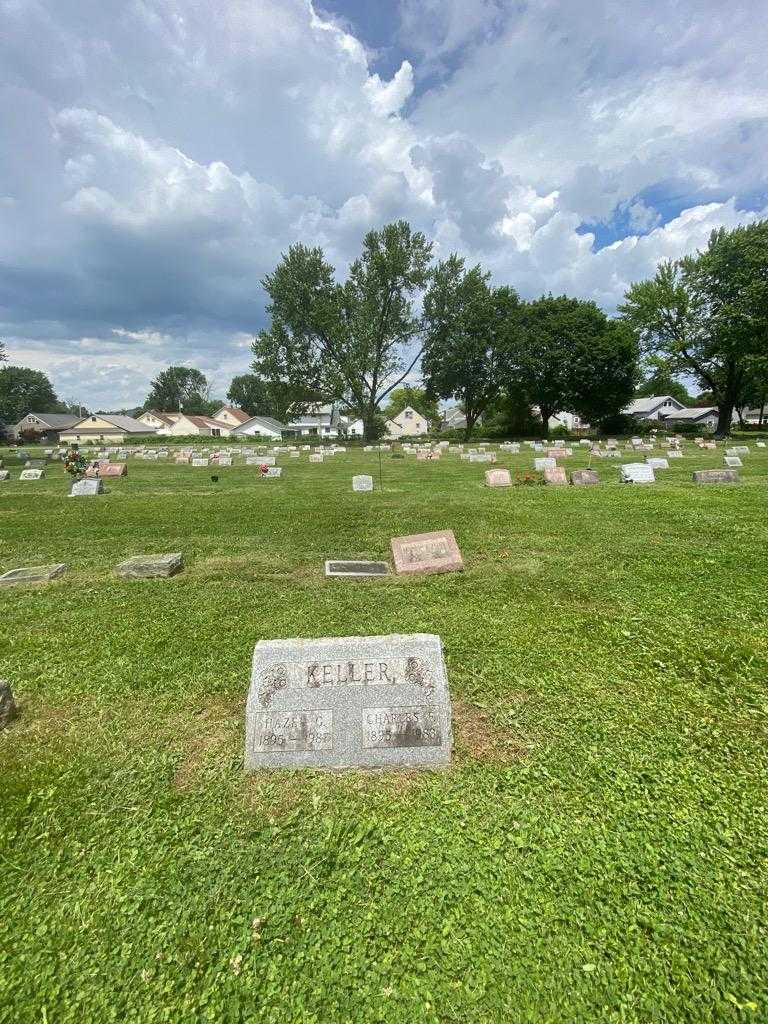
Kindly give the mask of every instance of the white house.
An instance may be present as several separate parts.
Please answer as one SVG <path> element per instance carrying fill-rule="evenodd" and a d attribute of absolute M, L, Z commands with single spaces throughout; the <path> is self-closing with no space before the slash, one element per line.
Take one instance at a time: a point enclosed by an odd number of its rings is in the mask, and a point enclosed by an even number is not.
<path fill-rule="evenodd" d="M 743 419 L 745 423 L 756 425 L 766 425 L 768 422 L 768 407 L 763 409 L 757 408 L 743 410 Z"/>
<path fill-rule="evenodd" d="M 120 444 L 128 437 L 144 437 L 148 439 L 156 435 L 156 430 L 147 424 L 130 416 L 106 414 L 96 414 L 82 418 L 59 434 L 59 440 L 64 443 L 110 442 Z"/>
<path fill-rule="evenodd" d="M 692 423 L 706 428 L 713 429 L 717 426 L 718 418 L 718 411 L 716 407 L 703 407 L 697 408 L 686 408 L 670 413 L 668 416 L 664 417 L 665 423 L 674 424 Z"/>
<path fill-rule="evenodd" d="M 232 428 L 225 422 L 206 416 L 181 413 L 174 415 L 174 422 L 164 433 L 168 436 L 203 436 L 222 437 L 229 436 L 232 432 Z"/>
<path fill-rule="evenodd" d="M 670 395 L 634 399 L 627 407 L 622 410 L 623 414 L 632 416 L 639 420 L 661 420 L 673 413 L 686 409 L 683 404 Z"/>
<path fill-rule="evenodd" d="M 252 417 L 243 410 L 232 406 L 223 405 L 214 413 L 212 418 L 234 428 L 241 426 L 248 422 Z"/>
<path fill-rule="evenodd" d="M 160 412 L 156 410 L 147 410 L 139 415 L 137 419 L 141 422 L 156 430 L 159 435 L 167 435 L 176 420 L 181 414 Z"/>
<path fill-rule="evenodd" d="M 349 437 L 364 437 L 364 423 L 361 417 L 340 416 L 339 430 Z"/>
<path fill-rule="evenodd" d="M 237 426 L 233 428 L 231 432 L 232 436 L 248 436 L 263 437 L 272 440 L 281 440 L 283 431 L 287 429 L 282 423 L 270 417 L 262 416 L 253 416 L 248 418 Z"/>
<path fill-rule="evenodd" d="M 467 422 L 465 415 L 457 405 L 445 411 L 442 418 L 441 427 L 442 430 L 465 430 Z"/>
<path fill-rule="evenodd" d="M 403 410 L 394 417 L 386 421 L 386 431 L 387 437 L 392 438 L 422 436 L 427 434 L 429 430 L 428 420 L 410 406 L 406 406 Z"/>
<path fill-rule="evenodd" d="M 559 428 L 563 428 L 570 432 L 588 427 L 588 425 L 582 421 L 580 417 L 576 414 L 568 412 L 559 412 L 549 417 L 548 430 L 555 430 Z"/>
<path fill-rule="evenodd" d="M 286 433 L 296 436 L 314 436 L 326 438 L 336 438 L 340 435 L 341 419 L 338 408 L 333 404 L 311 406 L 306 412 L 291 418 L 285 427 Z"/>

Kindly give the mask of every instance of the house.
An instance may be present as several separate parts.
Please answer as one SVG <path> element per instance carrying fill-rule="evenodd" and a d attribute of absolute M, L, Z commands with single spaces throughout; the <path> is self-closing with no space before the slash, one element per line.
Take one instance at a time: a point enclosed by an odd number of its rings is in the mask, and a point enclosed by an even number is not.
<path fill-rule="evenodd" d="M 95 414 L 80 419 L 59 434 L 59 440 L 63 443 L 111 442 L 121 444 L 129 437 L 139 438 L 143 437 L 150 438 L 157 435 L 156 429 L 143 422 L 130 416 L 107 414 Z"/>
<path fill-rule="evenodd" d="M 344 433 L 348 437 L 364 437 L 364 423 L 362 418 L 355 416 L 348 416 L 340 416 L 339 427 L 340 432 Z"/>
<path fill-rule="evenodd" d="M 768 425 L 768 405 L 764 409 L 756 408 L 747 409 L 743 410 L 742 416 L 744 423 L 755 425 Z"/>
<path fill-rule="evenodd" d="M 272 440 L 281 440 L 286 427 L 275 419 L 265 416 L 254 416 L 248 418 L 230 431 L 232 436 L 248 436 L 263 437 Z"/>
<path fill-rule="evenodd" d="M 557 412 L 549 418 L 548 427 L 550 431 L 560 428 L 572 432 L 585 428 L 589 425 L 584 423 L 578 415 L 570 412 Z"/>
<path fill-rule="evenodd" d="M 682 409 L 671 413 L 664 418 L 665 422 L 671 425 L 676 424 L 693 424 L 710 429 L 715 429 L 718 421 L 718 411 L 716 407 L 703 407 L 697 408 L 692 408 Z"/>
<path fill-rule="evenodd" d="M 285 428 L 287 434 L 299 437 L 314 436 L 332 438 L 339 437 L 341 430 L 341 419 L 339 411 L 335 403 L 325 405 L 313 405 L 304 413 L 298 414 L 290 419 Z"/>
<path fill-rule="evenodd" d="M 459 406 L 455 406 L 445 411 L 441 423 L 441 430 L 465 430 L 467 423 L 466 416 L 462 411 Z"/>
<path fill-rule="evenodd" d="M 410 406 L 406 406 L 403 410 L 394 417 L 386 421 L 386 431 L 387 437 L 392 438 L 422 436 L 428 433 L 429 425 L 428 420 Z"/>
<path fill-rule="evenodd" d="M 155 429 L 159 435 L 167 435 L 175 420 L 179 417 L 180 413 L 170 413 L 160 412 L 156 410 L 148 410 L 141 413 L 137 418 L 141 422 Z"/>
<path fill-rule="evenodd" d="M 243 410 L 232 406 L 222 405 L 213 415 L 213 419 L 226 424 L 232 428 L 236 428 L 243 425 L 253 418 Z"/>
<path fill-rule="evenodd" d="M 27 431 L 33 431 L 47 441 L 54 443 L 58 442 L 62 431 L 72 426 L 79 421 L 80 417 L 69 414 L 30 412 L 13 427 L 8 430 L 17 438 Z"/>
<path fill-rule="evenodd" d="M 625 415 L 632 416 L 639 420 L 660 420 L 675 412 L 685 409 L 684 405 L 672 396 L 667 395 L 642 398 L 635 399 L 621 411 Z"/>
<path fill-rule="evenodd" d="M 220 437 L 229 436 L 234 429 L 228 424 L 209 416 L 180 413 L 174 415 L 174 420 L 172 424 L 164 433 L 168 436 L 205 436 Z"/>

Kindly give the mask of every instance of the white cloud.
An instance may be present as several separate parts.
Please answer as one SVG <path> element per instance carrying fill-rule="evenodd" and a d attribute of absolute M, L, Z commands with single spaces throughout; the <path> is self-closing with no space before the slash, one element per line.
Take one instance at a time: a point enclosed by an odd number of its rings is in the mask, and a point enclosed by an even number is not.
<path fill-rule="evenodd" d="M 588 6 L 543 0 L 525 5 L 498 0 L 402 0 L 400 39 L 408 54 L 388 78 L 373 71 L 369 52 L 350 27 L 317 13 L 306 0 L 222 0 L 214 16 L 201 0 L 106 0 L 88 7 L 87 19 L 74 0 L 20 0 L 0 7 L 0 329 L 15 360 L 50 371 L 60 392 L 105 407 L 127 406 L 144 399 L 150 378 L 171 361 L 199 365 L 224 395 L 229 377 L 247 368 L 251 335 L 265 322 L 260 281 L 294 240 L 320 245 L 343 272 L 367 229 L 402 216 L 434 239 L 437 257 L 456 249 L 529 296 L 548 290 L 592 297 L 612 311 L 629 282 L 652 273 L 657 260 L 703 246 L 712 227 L 752 219 L 767 187 L 768 93 L 762 62 L 768 39 L 756 0 L 726 13 L 712 0 L 667 5 L 630 0 L 619 9 L 613 0 Z M 611 222 L 615 216 L 630 234 L 599 252 L 583 223 Z M 666 192 L 675 193 L 675 209 L 665 213 Z"/>

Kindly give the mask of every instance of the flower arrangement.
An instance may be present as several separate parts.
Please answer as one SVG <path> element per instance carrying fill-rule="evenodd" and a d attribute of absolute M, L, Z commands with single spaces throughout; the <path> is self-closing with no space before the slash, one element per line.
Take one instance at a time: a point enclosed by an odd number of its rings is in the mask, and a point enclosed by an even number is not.
<path fill-rule="evenodd" d="M 81 454 L 76 446 L 72 446 L 67 451 L 64 458 L 64 465 L 65 471 L 71 475 L 76 480 L 82 479 L 85 475 L 87 466 L 87 462 L 84 456 Z"/>

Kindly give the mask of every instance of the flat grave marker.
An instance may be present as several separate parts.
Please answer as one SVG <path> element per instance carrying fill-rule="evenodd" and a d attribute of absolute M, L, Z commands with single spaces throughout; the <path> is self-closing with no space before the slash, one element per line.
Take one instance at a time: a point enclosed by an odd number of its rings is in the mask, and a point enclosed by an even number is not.
<path fill-rule="evenodd" d="M 653 468 L 645 463 L 630 463 L 619 467 L 622 482 L 636 484 L 655 483 L 655 476 Z"/>
<path fill-rule="evenodd" d="M 725 466 L 732 468 L 741 468 L 743 465 L 741 458 L 738 456 L 727 456 L 727 454 L 724 458 Z"/>
<path fill-rule="evenodd" d="M 505 469 L 498 469 L 485 471 L 485 482 L 488 487 L 496 488 L 497 487 L 506 487 L 511 486 L 511 476 L 509 470 Z"/>
<path fill-rule="evenodd" d="M 118 564 L 115 568 L 115 572 L 124 578 L 137 579 L 168 578 L 183 570 L 183 554 L 179 552 L 162 554 L 134 556 Z"/>
<path fill-rule="evenodd" d="M 19 479 L 22 481 L 37 481 L 45 477 L 45 471 L 41 469 L 26 469 L 21 472 Z"/>
<path fill-rule="evenodd" d="M 694 471 L 692 480 L 696 483 L 734 483 L 739 481 L 738 472 L 734 469 L 709 469 L 705 470 Z"/>
<path fill-rule="evenodd" d="M 71 488 L 69 497 L 87 496 L 96 496 L 104 493 L 104 488 L 103 483 L 100 477 L 84 478 L 73 482 Z"/>
<path fill-rule="evenodd" d="M 587 486 L 599 484 L 599 478 L 596 471 L 589 469 L 572 470 L 571 477 L 571 484 L 575 486 Z"/>
<path fill-rule="evenodd" d="M 67 567 L 63 562 L 54 564 L 32 567 L 24 567 L 8 571 L 0 575 L 0 582 L 3 586 L 46 581 L 57 578 L 65 572 Z"/>
<path fill-rule="evenodd" d="M 372 492 L 374 489 L 374 482 L 372 476 L 363 474 L 353 476 L 352 481 L 352 488 L 354 492 Z"/>
<path fill-rule="evenodd" d="M 387 562 L 379 561 L 349 560 L 325 560 L 325 576 L 330 577 L 379 577 L 388 575 L 389 567 Z"/>
<path fill-rule="evenodd" d="M 265 768 L 403 768 L 444 766 L 450 763 L 452 744 L 451 706 L 440 637 L 428 634 L 280 640 L 262 640 L 255 646 L 246 712 L 245 769 Z"/>

